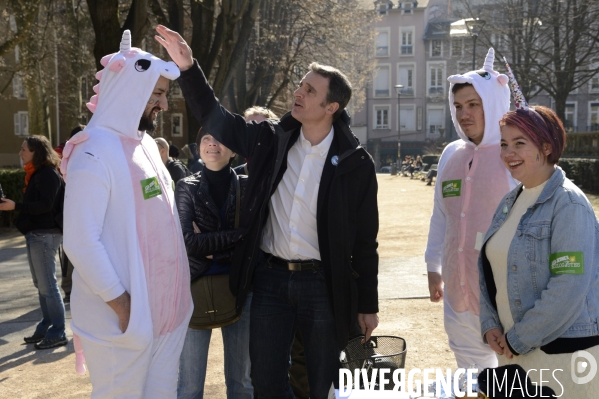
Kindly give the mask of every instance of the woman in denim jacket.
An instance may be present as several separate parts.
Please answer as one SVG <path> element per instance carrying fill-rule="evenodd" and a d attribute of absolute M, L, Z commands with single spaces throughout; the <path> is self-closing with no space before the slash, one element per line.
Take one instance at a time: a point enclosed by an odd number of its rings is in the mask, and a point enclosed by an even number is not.
<path fill-rule="evenodd" d="M 599 376 L 584 385 L 581 378 L 594 373 L 599 357 L 599 267 L 599 226 L 592 207 L 584 194 L 567 178 L 561 168 L 556 166 L 565 144 L 565 132 L 562 124 L 553 111 L 544 106 L 507 112 L 501 120 L 501 158 L 513 177 L 522 183 L 502 200 L 495 214 L 490 228 L 485 237 L 479 260 L 481 303 L 480 321 L 483 339 L 498 355 L 499 365 L 518 364 L 528 371 L 528 377 L 539 385 L 550 386 L 558 396 L 569 398 L 595 398 L 599 387 Z M 574 359 L 582 349 L 587 352 L 582 355 L 591 366 L 590 373 L 574 369 Z"/>

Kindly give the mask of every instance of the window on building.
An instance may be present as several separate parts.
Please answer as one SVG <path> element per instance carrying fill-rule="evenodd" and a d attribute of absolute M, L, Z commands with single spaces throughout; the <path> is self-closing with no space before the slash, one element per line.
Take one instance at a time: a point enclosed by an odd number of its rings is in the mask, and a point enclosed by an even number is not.
<path fill-rule="evenodd" d="M 429 95 L 433 95 L 444 94 L 444 67 L 438 65 L 436 66 L 430 66 L 429 71 Z"/>
<path fill-rule="evenodd" d="M 401 11 L 402 9 L 402 14 L 412 14 L 413 3 L 411 2 L 402 2 L 400 5 Z"/>
<path fill-rule="evenodd" d="M 13 77 L 12 81 L 13 89 L 13 96 L 18 99 L 26 99 L 26 94 L 22 78 L 19 74 L 15 74 Z"/>
<path fill-rule="evenodd" d="M 13 115 L 14 123 L 14 134 L 18 136 L 29 136 L 28 125 L 28 111 L 19 111 Z"/>
<path fill-rule="evenodd" d="M 598 73 L 591 78 L 589 82 L 589 91 L 594 93 L 599 92 L 599 73 Z"/>
<path fill-rule="evenodd" d="M 20 62 L 20 49 L 19 45 L 15 45 L 14 50 L 14 52 L 15 62 L 18 63 Z"/>
<path fill-rule="evenodd" d="M 378 67 L 375 79 L 374 88 L 375 94 L 374 92 L 375 97 L 390 97 L 389 82 L 390 82 L 389 77 L 389 66 L 383 67 Z"/>
<path fill-rule="evenodd" d="M 377 10 L 377 11 L 379 15 L 387 15 L 388 9 L 388 5 L 386 4 L 379 4 Z"/>
<path fill-rule="evenodd" d="M 389 129 L 389 107 L 387 106 L 375 106 L 375 124 L 374 128 L 377 129 Z"/>
<path fill-rule="evenodd" d="M 577 131 L 576 130 L 576 103 L 566 103 L 564 118 L 564 128 L 565 126 L 567 132 Z"/>
<path fill-rule="evenodd" d="M 590 125 L 588 130 L 593 131 L 599 131 L 599 103 L 597 102 L 593 102 L 589 104 L 589 119 Z"/>
<path fill-rule="evenodd" d="M 401 32 L 401 55 L 412 55 L 413 53 L 413 31 L 411 30 L 405 30 Z"/>
<path fill-rule="evenodd" d="M 463 55 L 463 43 L 464 43 L 462 38 L 453 38 L 451 42 L 451 55 L 455 57 L 459 57 Z"/>
<path fill-rule="evenodd" d="M 400 114 L 399 123 L 402 130 L 407 131 L 411 131 L 415 130 L 415 110 L 413 105 L 401 105 L 400 108 Z"/>
<path fill-rule="evenodd" d="M 439 129 L 444 129 L 444 109 L 433 109 L 428 109 L 428 130 L 429 134 L 440 134 L 441 130 Z"/>
<path fill-rule="evenodd" d="M 443 52 L 443 41 L 441 40 L 431 40 L 430 45 L 430 56 L 433 57 L 441 57 Z"/>
<path fill-rule="evenodd" d="M 389 33 L 386 31 L 381 31 L 377 33 L 376 44 L 376 56 L 379 57 L 384 57 L 389 56 Z"/>
<path fill-rule="evenodd" d="M 171 136 L 174 137 L 182 137 L 183 135 L 183 128 L 182 130 L 183 123 L 183 119 L 182 114 L 178 113 L 175 113 L 171 114 Z"/>
<path fill-rule="evenodd" d="M 414 66 L 398 66 L 398 84 L 403 85 L 401 92 L 402 95 L 413 96 L 415 91 L 414 88 Z"/>

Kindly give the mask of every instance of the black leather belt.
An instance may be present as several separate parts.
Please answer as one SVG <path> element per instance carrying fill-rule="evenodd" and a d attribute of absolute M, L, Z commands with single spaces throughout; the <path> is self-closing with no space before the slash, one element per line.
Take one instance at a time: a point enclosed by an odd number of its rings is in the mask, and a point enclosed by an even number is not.
<path fill-rule="evenodd" d="M 266 258 L 269 263 L 276 266 L 283 268 L 287 270 L 296 272 L 301 271 L 311 270 L 315 272 L 321 267 L 321 261 L 313 259 L 305 260 L 286 260 L 275 256 L 271 254 L 265 253 Z"/>

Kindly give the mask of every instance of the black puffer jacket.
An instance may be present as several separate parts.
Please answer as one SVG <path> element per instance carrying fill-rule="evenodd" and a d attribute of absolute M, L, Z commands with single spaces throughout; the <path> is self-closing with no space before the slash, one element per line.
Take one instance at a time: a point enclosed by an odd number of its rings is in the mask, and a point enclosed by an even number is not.
<path fill-rule="evenodd" d="M 231 169 L 231 181 L 225 216 L 226 224 L 222 225 L 219 210 L 209 194 L 209 185 L 206 178 L 202 176 L 203 167 L 200 172 L 180 180 L 176 185 L 175 198 L 189 261 L 191 277 L 192 281 L 206 272 L 214 262 L 225 263 L 231 262 L 235 240 L 237 230 L 234 229 L 235 221 L 236 193 L 236 181 L 239 180 L 241 199 L 242 205 L 247 181 L 247 176 L 237 176 Z M 193 222 L 200 228 L 200 234 L 194 233 Z M 206 259 L 208 255 L 213 255 L 213 259 Z"/>

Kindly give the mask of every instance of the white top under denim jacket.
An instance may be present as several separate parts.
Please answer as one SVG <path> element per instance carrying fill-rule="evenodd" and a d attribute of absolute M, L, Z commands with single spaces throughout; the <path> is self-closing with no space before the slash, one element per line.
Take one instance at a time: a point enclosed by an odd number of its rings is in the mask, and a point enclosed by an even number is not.
<path fill-rule="evenodd" d="M 507 271 L 507 283 L 511 314 L 515 324 L 507 333 L 508 344 L 515 354 L 526 354 L 539 347 L 548 354 L 569 353 L 599 344 L 599 225 L 593 209 L 585 195 L 567 178 L 561 168 L 557 167 L 536 201 L 522 216 L 509 249 Z M 480 285 L 480 311 L 481 331 L 484 342 L 486 332 L 494 328 L 502 329 L 496 308 L 496 289 L 490 264 L 485 253 L 486 243 L 505 221 L 522 188 L 521 184 L 504 197 L 497 209 L 485 238 L 479 259 Z M 554 270 L 579 270 L 582 274 L 566 274 L 552 275 L 550 260 L 554 261 Z M 567 261 L 583 264 L 573 268 Z M 579 263 L 581 252 L 583 257 Z"/>

